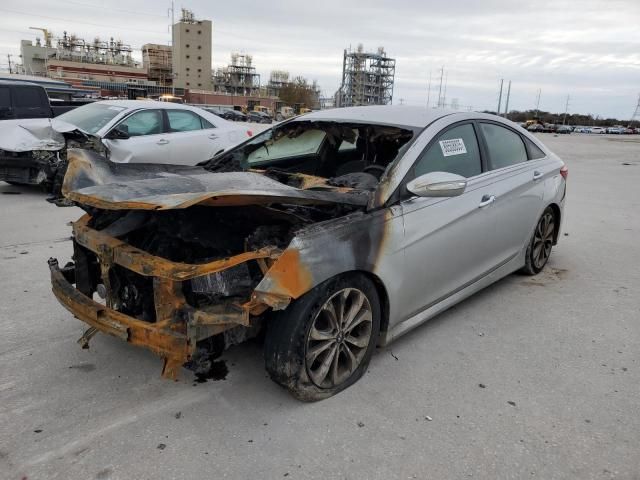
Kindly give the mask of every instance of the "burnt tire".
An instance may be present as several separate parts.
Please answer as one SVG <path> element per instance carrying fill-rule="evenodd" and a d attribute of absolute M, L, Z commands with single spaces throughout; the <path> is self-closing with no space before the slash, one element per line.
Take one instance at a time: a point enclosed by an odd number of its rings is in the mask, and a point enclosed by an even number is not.
<path fill-rule="evenodd" d="M 349 387 L 362 377 L 366 370 L 377 342 L 380 328 L 381 311 L 378 293 L 372 281 L 362 274 L 347 274 L 327 280 L 290 304 L 286 310 L 274 313 L 267 326 L 264 349 L 265 367 L 272 380 L 289 390 L 292 395 L 301 401 L 318 401 L 332 396 Z"/>
<path fill-rule="evenodd" d="M 547 207 L 544 211 L 537 223 L 533 234 L 526 251 L 525 265 L 520 272 L 529 275 L 535 275 L 541 272 L 548 261 L 554 243 L 555 235 L 558 225 L 555 213 L 551 207 Z"/>

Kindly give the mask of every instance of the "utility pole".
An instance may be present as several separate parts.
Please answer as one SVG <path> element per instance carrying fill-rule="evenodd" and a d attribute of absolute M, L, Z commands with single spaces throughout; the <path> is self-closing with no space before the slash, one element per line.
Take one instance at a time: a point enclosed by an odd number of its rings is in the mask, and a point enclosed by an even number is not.
<path fill-rule="evenodd" d="M 446 94 L 447 88 L 448 72 L 446 72 L 445 75 L 445 80 L 443 96 L 442 103 L 442 108 L 445 108 L 446 106 Z"/>
<path fill-rule="evenodd" d="M 633 122 L 637 120 L 635 119 L 640 119 L 640 94 L 638 97 L 638 102 L 634 112 L 631 118 L 631 122 Z"/>
<path fill-rule="evenodd" d="M 570 96 L 568 94 L 567 96 L 565 106 L 565 110 L 563 118 L 563 125 L 565 125 L 567 113 L 568 112 Z"/>
<path fill-rule="evenodd" d="M 498 117 L 500 115 L 501 105 L 502 98 L 503 86 L 504 79 L 501 79 L 500 86 L 498 104 L 497 109 L 497 113 Z"/>
<path fill-rule="evenodd" d="M 429 80 L 428 85 L 428 89 L 427 104 L 427 108 L 429 108 L 430 102 L 430 95 L 432 76 L 432 71 L 430 70 Z"/>
<path fill-rule="evenodd" d="M 8 64 L 9 69 L 9 73 L 11 74 L 13 73 L 12 70 L 11 59 L 12 55 L 11 54 L 7 54 Z"/>
<path fill-rule="evenodd" d="M 510 96 L 511 84 L 511 80 L 509 80 L 507 94 L 505 106 L 504 118 L 508 118 L 509 104 Z"/>
<path fill-rule="evenodd" d="M 536 119 L 539 115 L 539 106 L 541 94 L 541 89 L 538 89 L 536 100 Z"/>
<path fill-rule="evenodd" d="M 441 69 L 440 82 L 439 86 L 438 101 L 438 105 L 436 106 L 440 107 L 441 106 L 442 92 L 442 84 L 444 72 L 444 68 L 442 65 Z"/>

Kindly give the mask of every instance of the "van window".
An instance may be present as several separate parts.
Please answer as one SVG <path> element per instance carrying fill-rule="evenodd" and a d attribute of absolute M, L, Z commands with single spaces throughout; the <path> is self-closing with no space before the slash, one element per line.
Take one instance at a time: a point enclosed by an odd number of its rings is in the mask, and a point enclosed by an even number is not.
<path fill-rule="evenodd" d="M 11 108 L 11 100 L 10 89 L 6 87 L 0 87 L 0 107 L 9 108 Z"/>
<path fill-rule="evenodd" d="M 42 100 L 41 91 L 39 88 L 25 87 L 18 87 L 15 91 L 15 96 L 14 101 L 16 108 L 36 108 L 43 107 Z"/>

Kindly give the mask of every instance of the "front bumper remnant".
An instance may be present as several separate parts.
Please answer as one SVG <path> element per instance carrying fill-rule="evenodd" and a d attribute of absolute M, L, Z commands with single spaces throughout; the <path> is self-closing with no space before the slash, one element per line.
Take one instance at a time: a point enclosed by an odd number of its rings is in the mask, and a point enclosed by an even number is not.
<path fill-rule="evenodd" d="M 61 269 L 56 259 L 49 260 L 53 293 L 61 304 L 75 316 L 91 327 L 78 341 L 85 349 L 96 332 L 102 332 L 150 350 L 164 359 L 162 377 L 176 379 L 181 366 L 191 360 L 198 342 L 236 327 L 252 327 L 255 316 L 259 316 L 269 308 L 282 308 L 290 299 L 272 295 L 264 296 L 255 291 L 248 299 L 234 298 L 222 299 L 219 304 L 194 307 L 188 303 L 183 292 L 183 283 L 199 277 L 226 270 L 247 262 L 255 262 L 264 273 L 283 253 L 278 247 L 267 247 L 200 264 L 190 264 L 172 261 L 151 254 L 89 226 L 90 215 L 86 215 L 73 224 L 74 245 L 93 253 L 98 261 L 100 275 L 106 289 L 105 304 L 94 301 L 92 290 L 86 288 L 85 282 L 87 276 L 86 263 L 71 263 Z M 116 266 L 152 280 L 153 307 L 155 311 L 154 320 L 150 321 L 128 315 L 116 309 L 109 279 L 111 269 Z"/>
<path fill-rule="evenodd" d="M 188 337 L 184 334 L 170 330 L 165 325 L 148 323 L 123 314 L 94 301 L 81 293 L 66 279 L 61 270 L 56 259 L 50 259 L 49 264 L 53 293 L 61 304 L 79 319 L 97 330 L 133 344 L 144 347 L 163 357 L 164 361 L 162 376 L 166 378 L 175 379 L 182 365 L 189 360 L 195 345 L 190 344 Z"/>

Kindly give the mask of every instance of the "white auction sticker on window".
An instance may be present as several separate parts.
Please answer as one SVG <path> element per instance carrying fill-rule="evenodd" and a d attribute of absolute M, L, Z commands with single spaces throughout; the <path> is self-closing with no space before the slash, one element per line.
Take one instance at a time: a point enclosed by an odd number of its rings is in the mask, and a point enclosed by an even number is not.
<path fill-rule="evenodd" d="M 462 138 L 454 138 L 456 139 L 451 139 L 439 141 L 440 147 L 441 145 L 442 152 L 445 157 L 455 155 L 466 154 L 467 152 L 464 142 Z"/>

